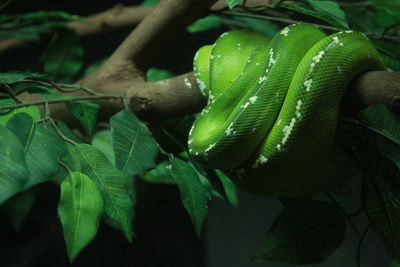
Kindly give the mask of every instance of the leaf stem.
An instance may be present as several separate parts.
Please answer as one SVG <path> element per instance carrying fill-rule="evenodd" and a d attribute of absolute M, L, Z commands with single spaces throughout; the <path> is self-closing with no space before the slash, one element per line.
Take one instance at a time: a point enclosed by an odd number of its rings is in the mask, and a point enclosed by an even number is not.
<path fill-rule="evenodd" d="M 48 117 L 48 121 L 49 121 L 51 125 L 59 136 L 64 140 L 69 143 L 75 146 L 77 145 L 77 143 L 71 139 L 67 137 L 63 134 L 55 123 L 53 119 L 50 117 Z"/>
<path fill-rule="evenodd" d="M 13 99 L 18 103 L 20 104 L 25 103 L 17 97 L 15 93 L 12 89 L 7 83 L 3 82 L 0 81 L 0 85 L 3 86 L 12 99 Z"/>
<path fill-rule="evenodd" d="M 60 160 L 60 157 L 57 157 L 57 162 L 58 160 L 59 165 L 66 169 L 70 177 L 71 175 L 72 177 L 72 172 L 70 168 L 64 163 Z"/>
<path fill-rule="evenodd" d="M 66 103 L 75 101 L 86 100 L 91 100 L 112 99 L 120 99 L 122 100 L 126 97 L 122 95 L 92 95 L 88 96 L 80 96 L 72 97 L 56 98 L 37 101 L 21 103 L 20 104 L 10 105 L 0 106 L 0 110 L 4 110 L 15 109 L 23 107 L 42 105 L 48 102 L 48 104 L 62 103 Z"/>

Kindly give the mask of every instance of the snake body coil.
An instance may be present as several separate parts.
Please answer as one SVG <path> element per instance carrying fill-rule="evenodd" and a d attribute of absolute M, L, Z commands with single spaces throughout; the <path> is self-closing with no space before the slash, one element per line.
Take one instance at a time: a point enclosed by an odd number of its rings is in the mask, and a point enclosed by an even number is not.
<path fill-rule="evenodd" d="M 276 34 L 271 41 L 261 34 L 246 30 L 235 30 L 222 34 L 213 45 L 202 47 L 196 55 L 194 62 L 194 72 L 199 87 L 208 97 L 208 104 L 196 119 L 189 134 L 188 143 L 189 151 L 193 160 L 208 168 L 220 169 L 240 187 L 252 193 L 279 196 L 298 196 L 314 194 L 328 189 L 333 183 L 316 174 L 325 162 L 333 141 L 337 122 L 339 104 L 344 91 L 351 80 L 357 75 L 365 71 L 386 69 L 379 55 L 369 40 L 361 33 L 350 31 L 339 32 L 328 36 L 314 26 L 305 24 L 294 24 L 283 29 Z"/>

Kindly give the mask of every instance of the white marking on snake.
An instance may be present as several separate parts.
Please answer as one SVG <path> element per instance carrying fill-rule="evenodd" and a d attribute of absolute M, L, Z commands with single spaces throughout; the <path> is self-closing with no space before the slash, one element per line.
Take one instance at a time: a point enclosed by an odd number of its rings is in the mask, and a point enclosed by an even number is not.
<path fill-rule="evenodd" d="M 333 36 L 333 40 L 335 43 L 339 43 L 339 39 L 336 35 L 334 38 Z"/>
<path fill-rule="evenodd" d="M 284 135 L 284 136 L 281 143 L 283 146 L 287 141 L 287 140 L 289 137 L 293 129 L 294 125 L 296 121 L 296 119 L 294 116 L 291 120 L 290 124 L 285 126 L 282 131 L 283 131 Z"/>
<path fill-rule="evenodd" d="M 172 165 L 167 165 L 166 164 L 165 169 L 170 170 L 172 169 Z"/>
<path fill-rule="evenodd" d="M 319 63 L 321 59 L 325 53 L 325 51 L 323 50 L 321 51 L 320 51 L 318 55 L 313 57 L 313 60 L 317 63 Z"/>
<path fill-rule="evenodd" d="M 255 127 L 251 130 L 254 132 L 258 129 Z"/>
<path fill-rule="evenodd" d="M 297 110 L 296 115 L 299 119 L 301 117 L 301 113 L 298 111 Z"/>
<path fill-rule="evenodd" d="M 278 151 L 282 150 L 281 149 L 281 145 L 279 143 L 277 146 Z"/>
<path fill-rule="evenodd" d="M 241 50 L 242 48 L 240 43 L 237 43 L 238 49 Z"/>
<path fill-rule="evenodd" d="M 267 158 L 262 155 L 260 155 L 259 158 L 258 157 L 252 166 L 252 169 L 255 169 L 259 167 L 259 165 L 263 165 L 268 162 L 268 158 Z"/>
<path fill-rule="evenodd" d="M 280 34 L 286 36 L 284 37 L 288 36 L 288 32 L 290 31 L 289 27 L 287 27 L 283 29 Z"/>
<path fill-rule="evenodd" d="M 266 163 L 267 163 L 268 159 L 269 158 L 267 158 L 262 155 L 260 155 L 259 160 L 261 164 L 262 165 Z"/>
<path fill-rule="evenodd" d="M 218 58 L 221 58 L 221 55 L 217 55 Z"/>
<path fill-rule="evenodd" d="M 297 101 L 296 110 L 299 110 L 302 104 L 302 101 L 300 100 Z"/>
<path fill-rule="evenodd" d="M 189 139 L 188 142 L 189 145 L 193 143 L 193 139 Z"/>
<path fill-rule="evenodd" d="M 282 120 L 280 119 L 277 124 L 277 125 L 281 125 L 280 124 Z"/>
<path fill-rule="evenodd" d="M 222 34 L 221 33 L 220 38 L 221 38 L 229 34 L 230 33 L 226 32 Z"/>
<path fill-rule="evenodd" d="M 249 102 L 245 102 L 247 103 L 241 105 L 240 107 L 244 109 L 246 109 L 250 103 Z"/>
<path fill-rule="evenodd" d="M 265 76 L 263 76 L 259 78 L 259 82 L 258 83 L 260 84 L 266 80 L 268 78 Z"/>
<path fill-rule="evenodd" d="M 261 64 L 258 62 L 256 62 L 256 65 L 259 66 Z"/>
<path fill-rule="evenodd" d="M 343 47 L 345 45 L 341 42 L 338 44 Z"/>
<path fill-rule="evenodd" d="M 225 135 L 228 136 L 232 135 L 234 131 L 233 130 L 232 125 L 233 127 L 233 122 L 231 122 L 227 129 L 225 131 Z"/>
<path fill-rule="evenodd" d="M 211 55 L 210 58 L 210 60 L 213 60 L 214 59 L 214 55 Z"/>
<path fill-rule="evenodd" d="M 314 80 L 310 79 L 308 81 L 307 79 L 304 83 L 304 84 L 306 87 L 306 91 L 309 92 L 312 84 L 312 81 Z"/>
<path fill-rule="evenodd" d="M 337 69 L 340 74 L 342 71 L 341 66 L 337 66 Z"/>
<path fill-rule="evenodd" d="M 191 136 L 194 128 L 194 126 L 193 124 L 189 132 L 189 136 Z"/>
<path fill-rule="evenodd" d="M 253 96 L 249 98 L 249 101 L 252 103 L 250 104 L 254 104 L 258 97 L 259 96 Z"/>
<path fill-rule="evenodd" d="M 217 143 L 213 143 L 209 145 L 205 150 L 206 153 L 210 151 L 216 144 Z"/>
<path fill-rule="evenodd" d="M 277 61 L 273 58 L 274 54 L 274 51 L 272 47 L 270 50 L 270 54 L 269 52 L 270 56 L 270 58 L 268 67 L 269 67 Z"/>

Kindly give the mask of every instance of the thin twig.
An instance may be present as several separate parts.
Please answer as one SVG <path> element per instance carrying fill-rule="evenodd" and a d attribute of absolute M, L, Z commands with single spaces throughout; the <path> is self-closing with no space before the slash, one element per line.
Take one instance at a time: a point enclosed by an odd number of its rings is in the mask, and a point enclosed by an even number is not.
<path fill-rule="evenodd" d="M 166 156 L 169 157 L 170 155 L 170 153 L 166 152 L 156 140 L 153 136 L 153 140 L 161 153 Z"/>
<path fill-rule="evenodd" d="M 12 99 L 13 99 L 18 103 L 20 104 L 25 103 L 21 100 L 20 100 L 10 86 L 6 83 L 0 81 L 0 85 L 2 85 L 5 89 Z"/>
<path fill-rule="evenodd" d="M 363 207 L 360 207 L 358 210 L 353 213 L 346 215 L 346 218 L 352 218 L 357 216 L 363 212 L 364 211 Z"/>
<path fill-rule="evenodd" d="M 57 126 L 54 121 L 51 117 L 48 117 L 48 120 L 49 122 L 52 126 L 56 132 L 62 139 L 71 144 L 75 146 L 77 145 L 77 143 L 71 139 L 65 136 L 60 130 Z"/>
<path fill-rule="evenodd" d="M 287 18 L 277 17 L 262 15 L 246 13 L 233 11 L 223 11 L 218 14 L 229 16 L 234 16 L 245 17 L 263 20 L 276 21 L 288 24 L 305 23 L 307 23 L 306 22 L 295 20 Z M 319 28 L 328 30 L 337 31 L 341 31 L 342 29 L 335 27 L 326 25 L 318 24 L 313 23 L 313 25 Z"/>
<path fill-rule="evenodd" d="M 380 37 L 382 39 L 383 39 L 385 35 L 389 30 L 394 28 L 400 25 L 400 22 L 399 22 L 395 24 L 385 28 Z"/>
<path fill-rule="evenodd" d="M 59 165 L 66 169 L 70 177 L 71 175 L 72 177 L 72 172 L 70 168 L 64 163 L 61 161 L 60 157 L 57 157 L 57 162 L 58 160 Z"/>
<path fill-rule="evenodd" d="M 327 192 L 326 195 L 330 200 L 341 212 L 350 225 L 352 229 L 357 235 L 360 239 L 361 237 L 361 235 L 353 221 L 350 219 L 352 218 L 359 214 L 363 209 L 362 207 L 354 213 L 353 213 L 349 215 L 344 208 L 344 207 L 341 206 L 332 195 L 331 193 Z"/>
<path fill-rule="evenodd" d="M 44 100 L 24 103 L 12 105 L 0 106 L 0 110 L 4 110 L 15 109 L 23 107 L 42 105 L 46 103 L 46 101 L 50 104 L 60 103 L 64 103 L 83 100 L 91 100 L 112 99 L 120 99 L 122 100 L 126 97 L 122 95 L 93 95 L 91 96 L 81 96 L 62 98 L 55 98 Z"/>
<path fill-rule="evenodd" d="M 48 87 L 51 87 L 56 89 L 61 92 L 66 93 L 71 93 L 80 90 L 82 90 L 86 92 L 91 95 L 101 95 L 89 88 L 83 86 L 71 84 L 58 84 L 54 82 L 50 81 L 44 81 L 29 79 L 19 81 L 15 82 L 15 84 L 20 83 L 34 83 Z"/>

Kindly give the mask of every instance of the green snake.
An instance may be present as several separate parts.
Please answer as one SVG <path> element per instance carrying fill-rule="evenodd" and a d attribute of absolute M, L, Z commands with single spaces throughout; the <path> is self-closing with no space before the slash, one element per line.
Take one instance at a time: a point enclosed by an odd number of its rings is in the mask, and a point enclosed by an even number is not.
<path fill-rule="evenodd" d="M 275 196 L 301 196 L 315 194 L 329 189 L 331 182 L 317 174 L 327 158 L 333 142 L 338 118 L 339 104 L 346 87 L 355 76 L 367 71 L 386 69 L 377 51 L 364 34 L 350 30 L 342 31 L 328 36 L 317 27 L 307 24 L 293 24 L 282 29 L 270 40 L 262 34 L 248 30 L 232 30 L 221 35 L 214 44 L 201 47 L 194 58 L 194 73 L 198 86 L 208 98 L 208 104 L 196 118 L 189 133 L 188 142 L 189 154 L 194 161 L 207 168 L 220 169 L 239 187 L 251 193 Z"/>

